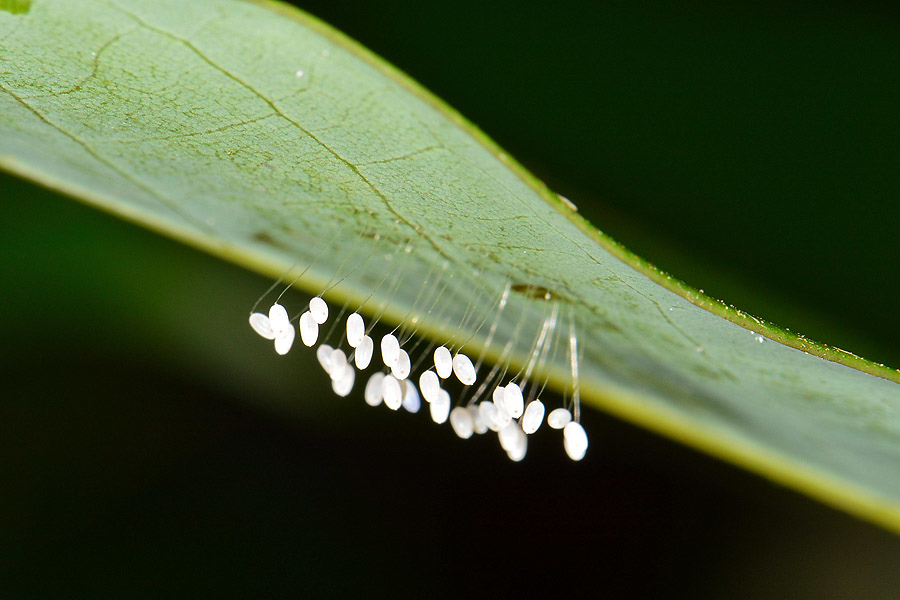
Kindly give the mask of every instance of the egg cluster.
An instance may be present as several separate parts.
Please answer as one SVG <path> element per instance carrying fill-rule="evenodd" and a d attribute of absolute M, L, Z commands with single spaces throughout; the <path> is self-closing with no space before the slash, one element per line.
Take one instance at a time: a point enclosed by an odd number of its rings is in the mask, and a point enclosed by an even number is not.
<path fill-rule="evenodd" d="M 454 378 L 467 390 L 478 381 L 476 364 L 464 353 L 441 345 L 434 350 L 429 364 L 418 377 L 418 388 L 413 380 L 413 360 L 394 333 L 385 334 L 378 345 L 381 357 L 379 369 L 368 377 L 364 393 L 365 403 L 374 407 L 382 404 L 395 411 L 401 408 L 413 413 L 420 411 L 422 398 L 428 404 L 431 418 L 437 424 L 449 423 L 456 435 L 464 439 L 489 432 L 496 432 L 501 446 L 511 460 L 520 462 L 526 454 L 529 436 L 535 433 L 545 421 L 550 428 L 562 431 L 565 452 L 573 460 L 582 460 L 587 450 L 588 438 L 579 421 L 577 385 L 577 350 L 574 335 L 570 336 L 570 358 L 576 382 L 573 398 L 574 417 L 567 407 L 558 407 L 547 413 L 543 402 L 536 397 L 538 391 L 533 385 L 527 398 L 523 391 L 539 356 L 545 356 L 550 343 L 548 333 L 556 325 L 556 310 L 547 319 L 534 346 L 533 359 L 518 381 L 510 381 L 502 385 L 496 368 L 487 376 L 471 398 L 454 403 L 444 384 Z M 348 351 L 323 343 L 315 349 L 318 362 L 331 380 L 333 392 L 344 398 L 352 391 L 358 373 L 369 369 L 374 357 L 375 343 L 361 315 L 354 311 L 346 319 L 346 339 Z M 270 307 L 268 315 L 254 311 L 249 318 L 251 327 L 263 338 L 274 341 L 276 353 L 283 355 L 290 351 L 296 336 L 296 330 L 284 307 L 277 302 Z M 302 343 L 309 348 L 317 345 L 320 327 L 328 320 L 328 305 L 322 297 L 316 295 L 309 303 L 308 309 L 299 316 L 298 327 Z M 491 384 L 493 391 L 490 398 L 479 399 Z"/>

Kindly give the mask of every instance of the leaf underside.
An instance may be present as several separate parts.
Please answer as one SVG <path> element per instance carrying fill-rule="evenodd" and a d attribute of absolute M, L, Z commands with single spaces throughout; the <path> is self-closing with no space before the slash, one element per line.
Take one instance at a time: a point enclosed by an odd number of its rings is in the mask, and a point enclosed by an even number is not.
<path fill-rule="evenodd" d="M 567 352 L 570 319 L 581 349 L 580 382 L 583 401 L 737 463 L 896 531 L 900 531 L 900 390 L 896 372 L 794 336 L 720 304 L 657 271 L 601 235 L 463 119 L 378 58 L 307 15 L 279 4 L 236 0 L 155 1 L 147 0 L 36 0 L 27 11 L 0 11 L 0 167 L 272 277 L 307 269 L 297 285 L 314 294 L 337 282 L 325 296 L 396 323 L 416 321 L 421 334 L 435 341 L 468 341 L 466 350 L 524 365 L 552 304 L 561 307 L 553 350 L 532 377 L 567 392 L 572 382 Z M 506 284 L 515 285 L 508 306 L 498 314 L 497 303 Z M 492 344 L 486 344 L 488 325 L 498 324 Z M 547 303 L 537 292 L 546 290 L 555 301 Z"/>

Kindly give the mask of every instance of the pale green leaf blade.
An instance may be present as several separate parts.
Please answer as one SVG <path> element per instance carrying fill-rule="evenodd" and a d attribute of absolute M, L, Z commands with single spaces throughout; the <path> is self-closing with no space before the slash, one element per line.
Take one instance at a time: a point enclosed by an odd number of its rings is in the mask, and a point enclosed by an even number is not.
<path fill-rule="evenodd" d="M 533 380 L 547 375 L 558 389 L 569 390 L 572 378 L 566 352 L 570 319 L 581 349 L 580 378 L 583 400 L 704 449 L 896 530 L 900 530 L 900 392 L 897 372 L 793 336 L 720 305 L 656 271 L 599 234 L 452 111 L 378 59 L 315 20 L 281 5 L 240 1 L 40 0 L 0 4 L 0 162 L 4 168 L 276 278 L 293 265 L 311 266 L 298 284 L 313 294 L 338 280 L 326 297 L 356 306 L 368 299 L 364 313 L 383 312 L 393 322 L 417 320 L 421 333 L 436 341 L 467 341 L 473 353 L 486 344 L 486 323 L 497 323 L 497 335 L 486 350 L 495 360 L 512 339 L 512 363 L 525 365 L 544 318 L 559 305 L 560 323 L 546 368 L 537 368 Z M 502 315 L 495 310 L 505 284 L 549 290 L 554 302 L 515 291 Z"/>

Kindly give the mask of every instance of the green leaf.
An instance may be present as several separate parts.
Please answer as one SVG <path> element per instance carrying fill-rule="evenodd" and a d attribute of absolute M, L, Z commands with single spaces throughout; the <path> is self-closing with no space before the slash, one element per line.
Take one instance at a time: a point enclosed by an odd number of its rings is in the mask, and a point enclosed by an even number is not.
<path fill-rule="evenodd" d="M 12 14 L 22 14 L 27 13 L 30 8 L 31 0 L 0 0 L 0 11 L 6 11 Z"/>
<path fill-rule="evenodd" d="M 717 455 L 896 531 L 900 530 L 900 377 L 897 372 L 790 334 L 715 301 L 660 272 L 606 238 L 462 118 L 377 57 L 307 15 L 278 4 L 232 0 L 165 1 L 39 0 L 24 12 L 7 2 L 0 14 L 0 163 L 5 169 L 272 277 L 303 272 L 297 286 L 326 296 L 397 324 L 415 322 L 420 334 L 438 342 L 466 343 L 466 350 L 513 363 L 512 373 L 527 364 L 545 318 L 558 306 L 560 313 L 547 363 L 536 367 L 532 379 L 571 394 L 570 327 L 580 345 L 579 384 L 583 401 Z M 497 305 L 506 286 L 513 285 L 508 306 L 500 313 Z"/>

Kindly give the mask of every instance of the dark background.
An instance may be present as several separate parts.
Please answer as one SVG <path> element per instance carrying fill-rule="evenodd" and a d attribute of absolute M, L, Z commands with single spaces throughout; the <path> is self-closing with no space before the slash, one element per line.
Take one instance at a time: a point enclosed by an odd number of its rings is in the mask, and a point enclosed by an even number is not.
<path fill-rule="evenodd" d="M 338 401 L 303 351 L 278 362 L 246 326 L 246 311 L 270 282 L 6 176 L 0 178 L 0 354 L 5 390 L 0 408 L 0 583 L 11 596 L 157 597 L 196 595 L 298 595 L 505 596 L 574 591 L 610 597 L 826 598 L 897 597 L 900 539 L 760 479 L 595 412 L 585 415 L 592 446 L 583 464 L 569 464 L 553 435 L 538 436 L 523 464 L 509 464 L 492 439 L 460 441 L 422 416 L 397 415 L 367 408 L 358 395 Z M 298 2 L 391 61 L 463 113 L 615 239 L 696 287 L 787 328 L 893 366 L 900 365 L 896 309 L 900 288 L 897 235 L 900 149 L 900 16 L 885 4 L 771 2 L 619 2 L 591 5 L 503 3 L 399 3 Z"/>

